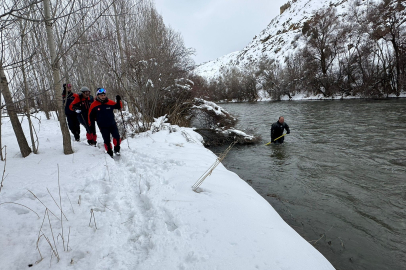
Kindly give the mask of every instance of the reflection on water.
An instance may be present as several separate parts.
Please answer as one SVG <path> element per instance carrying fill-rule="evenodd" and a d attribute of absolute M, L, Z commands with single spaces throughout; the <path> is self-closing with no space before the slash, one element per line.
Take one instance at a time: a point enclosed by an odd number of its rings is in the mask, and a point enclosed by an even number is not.
<path fill-rule="evenodd" d="M 273 158 L 277 159 L 276 165 L 283 165 L 286 161 L 286 148 L 282 146 L 284 145 L 282 144 L 270 144 L 272 145 L 268 146 L 271 150 L 271 154 L 270 157 Z"/>
<path fill-rule="evenodd" d="M 263 102 L 254 104 L 223 104 L 224 108 L 239 118 L 239 128 L 254 128 L 263 138 L 263 143 L 252 146 L 234 146 L 222 164 L 238 174 L 269 202 L 288 224 L 320 251 L 337 269 L 400 270 L 406 269 L 406 107 L 406 100 L 374 101 L 354 100 L 350 101 Z M 269 135 L 270 126 L 280 115 L 284 116 L 292 132 L 286 136 L 284 145 L 263 146 L 270 140 Z M 217 153 L 222 152 L 222 148 L 210 149 Z"/>

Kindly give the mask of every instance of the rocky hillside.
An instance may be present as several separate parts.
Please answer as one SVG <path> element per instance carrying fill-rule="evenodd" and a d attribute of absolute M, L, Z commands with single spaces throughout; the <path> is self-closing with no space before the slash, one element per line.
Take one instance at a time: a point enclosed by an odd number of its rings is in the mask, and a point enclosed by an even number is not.
<path fill-rule="evenodd" d="M 209 79 L 218 75 L 221 68 L 229 66 L 237 66 L 241 68 L 249 68 L 255 66 L 262 57 L 270 58 L 283 63 L 285 57 L 293 53 L 299 48 L 303 47 L 302 30 L 304 23 L 310 20 L 317 10 L 331 6 L 336 8 L 338 16 L 345 18 L 347 12 L 354 6 L 360 6 L 366 9 L 372 0 L 292 0 L 280 7 L 280 15 L 272 19 L 266 28 L 253 38 L 253 40 L 244 48 L 240 51 L 231 53 L 221 57 L 213 61 L 208 62 L 196 67 L 195 73 Z"/>

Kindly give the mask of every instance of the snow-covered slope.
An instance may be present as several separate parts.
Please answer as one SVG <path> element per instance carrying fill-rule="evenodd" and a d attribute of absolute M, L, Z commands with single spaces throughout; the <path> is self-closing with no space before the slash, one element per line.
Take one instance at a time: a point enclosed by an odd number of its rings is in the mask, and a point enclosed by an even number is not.
<path fill-rule="evenodd" d="M 237 175 L 227 170 L 220 164 L 202 185 L 200 194 L 190 188 L 215 161 L 217 157 L 210 151 L 202 146 L 201 137 L 191 129 L 164 125 L 158 133 L 146 132 L 122 143 L 122 157 L 115 161 L 105 154 L 103 148 L 90 147 L 83 142 L 74 143 L 75 155 L 63 155 L 60 131 L 57 120 L 46 120 L 42 114 L 38 114 L 41 124 L 34 120 L 40 143 L 39 154 L 21 158 L 10 122 L 5 116 L 2 120 L 2 143 L 7 145 L 6 177 L 0 195 L 0 268 L 9 270 L 26 269 L 165 269 L 239 269 L 243 270 L 252 269 L 334 269 L 328 261 L 312 246 L 287 225 L 268 203 Z M 58 205 L 62 206 L 62 216 Z M 0 162 L 2 170 L 5 163 Z M 85 134 L 82 128 L 82 139 Z"/>
<path fill-rule="evenodd" d="M 336 7 L 338 16 L 344 16 L 351 6 L 357 2 L 359 6 L 365 8 L 369 1 L 345 0 L 292 0 L 287 2 L 286 7 L 283 13 L 272 19 L 268 26 L 252 39 L 254 40 L 240 51 L 219 58 L 213 61 L 208 62 L 196 67 L 195 73 L 210 79 L 219 74 L 221 67 L 228 66 L 237 66 L 241 68 L 255 66 L 262 57 L 274 59 L 282 63 L 285 57 L 291 55 L 299 48 L 303 47 L 303 40 L 300 39 L 303 25 L 303 23 L 309 20 L 317 10 L 331 6 Z"/>
<path fill-rule="evenodd" d="M 228 68 L 228 67 L 236 65 L 237 59 L 240 52 L 237 51 L 223 56 L 215 60 L 207 62 L 199 66 L 195 69 L 195 72 L 201 76 L 207 78 L 212 78 L 216 76 L 223 67 Z"/>

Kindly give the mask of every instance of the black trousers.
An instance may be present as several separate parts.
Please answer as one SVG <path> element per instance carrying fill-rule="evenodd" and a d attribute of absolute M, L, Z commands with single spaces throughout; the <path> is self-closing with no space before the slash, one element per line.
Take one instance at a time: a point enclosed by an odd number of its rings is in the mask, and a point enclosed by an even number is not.
<path fill-rule="evenodd" d="M 105 145 L 111 147 L 111 143 L 110 134 L 111 134 L 114 140 L 114 145 L 119 145 L 120 143 L 120 136 L 118 130 L 117 125 L 113 125 L 115 126 L 104 127 L 100 127 L 99 125 L 99 129 L 102 135 L 104 142 Z"/>
<path fill-rule="evenodd" d="M 70 130 L 73 134 L 79 134 L 80 132 L 80 125 L 77 117 L 76 114 L 67 114 L 66 116 L 68 124 L 68 126 Z"/>
<path fill-rule="evenodd" d="M 85 118 L 82 113 L 78 113 L 77 116 L 77 118 L 80 124 L 82 124 L 85 128 L 87 132 L 88 133 L 92 134 L 96 134 L 96 130 L 94 122 L 90 127 L 87 121 L 87 115 Z"/>

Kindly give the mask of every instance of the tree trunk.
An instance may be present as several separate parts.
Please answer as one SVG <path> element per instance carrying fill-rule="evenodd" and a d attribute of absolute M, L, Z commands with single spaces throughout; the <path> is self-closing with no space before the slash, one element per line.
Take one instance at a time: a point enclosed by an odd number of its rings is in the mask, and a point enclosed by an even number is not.
<path fill-rule="evenodd" d="M 64 112 L 62 97 L 62 92 L 60 75 L 59 62 L 56 54 L 55 41 L 52 29 L 52 24 L 50 8 L 50 0 L 43 0 L 44 9 L 45 25 L 46 25 L 47 39 L 48 47 L 50 52 L 52 69 L 53 77 L 53 82 L 55 94 L 55 98 L 57 101 L 57 106 L 58 118 L 63 138 L 63 148 L 64 154 L 72 154 L 73 152 L 71 144 L 70 134 L 68 129 Z"/>
<path fill-rule="evenodd" d="M 122 39 L 121 36 L 119 19 L 120 17 L 117 11 L 116 3 L 117 2 L 113 1 L 113 5 L 115 16 L 115 25 L 117 37 L 117 41 L 119 48 L 120 62 L 120 66 L 119 70 L 120 78 L 118 78 L 120 86 L 121 84 L 126 95 L 126 99 L 128 100 L 130 99 L 128 91 L 127 78 L 127 72 L 124 57 L 124 51 L 122 43 Z M 131 113 L 136 114 L 135 110 L 130 110 Z"/>
<path fill-rule="evenodd" d="M 0 84 L 0 157 L 1 161 L 4 161 L 2 150 L 2 142 L 1 138 L 2 134 L 2 118 L 1 120 L 2 116 L 2 112 L 3 110 L 1 101 L 2 91 L 3 88 Z"/>
<path fill-rule="evenodd" d="M 391 40 L 395 53 L 395 58 L 396 76 L 396 96 L 398 97 L 400 94 L 401 89 L 400 76 L 400 58 L 399 47 L 396 41 L 396 37 L 394 33 Z"/>
<path fill-rule="evenodd" d="M 42 95 L 38 98 L 41 102 L 39 106 L 40 110 L 41 110 L 45 113 L 47 121 L 48 120 L 50 120 L 50 114 L 51 108 L 50 103 L 49 96 L 46 90 L 44 81 L 44 77 L 46 77 L 43 73 L 42 77 L 37 74 L 42 72 L 38 71 L 39 68 L 34 67 L 33 61 L 33 57 L 30 58 L 30 63 L 33 68 L 32 67 L 33 77 L 36 81 L 37 93 L 42 92 Z M 32 44 L 41 44 L 38 37 L 38 33 L 36 33 L 36 29 L 35 28 L 29 33 L 30 35 Z M 45 55 L 42 45 L 37 45 L 41 47 L 38 50 L 40 55 Z"/>
<path fill-rule="evenodd" d="M 7 79 L 1 61 L 0 64 L 0 85 L 1 91 L 5 100 L 6 105 L 7 109 L 13 129 L 15 133 L 20 150 L 23 157 L 27 157 L 31 152 L 31 150 L 26 139 L 16 112 L 15 104 L 13 102 L 11 94 L 8 85 Z"/>
<path fill-rule="evenodd" d="M 21 69 L 23 77 L 23 82 L 25 101 L 25 107 L 26 115 L 28 120 L 30 135 L 32 147 L 33 154 L 37 154 L 37 149 L 35 145 L 35 141 L 34 137 L 32 121 L 31 120 L 30 109 L 30 105 L 29 101 L 30 101 L 28 88 L 27 81 L 24 58 L 24 44 L 25 32 L 25 28 L 20 19 L 21 39 L 21 61 L 22 59 L 21 65 Z"/>

